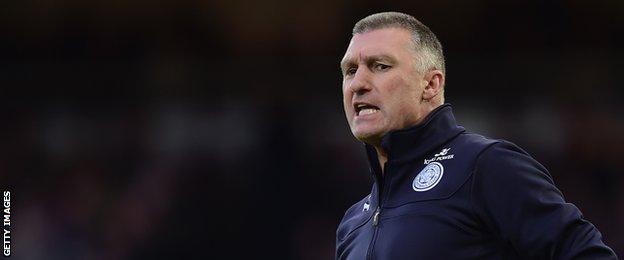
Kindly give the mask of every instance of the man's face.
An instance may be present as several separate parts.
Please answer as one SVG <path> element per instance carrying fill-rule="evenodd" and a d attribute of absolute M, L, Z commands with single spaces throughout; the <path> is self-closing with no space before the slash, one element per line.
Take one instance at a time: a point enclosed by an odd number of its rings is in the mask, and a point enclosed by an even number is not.
<path fill-rule="evenodd" d="M 356 138 L 369 144 L 378 145 L 383 135 L 393 130 L 401 129 L 415 125 L 421 121 L 426 114 L 426 110 L 421 103 L 423 90 L 427 83 L 419 71 L 415 61 L 415 52 L 410 34 L 407 30 L 399 28 L 385 28 L 354 35 L 341 63 L 341 67 L 343 74 L 343 102 L 345 113 L 352 132 Z"/>

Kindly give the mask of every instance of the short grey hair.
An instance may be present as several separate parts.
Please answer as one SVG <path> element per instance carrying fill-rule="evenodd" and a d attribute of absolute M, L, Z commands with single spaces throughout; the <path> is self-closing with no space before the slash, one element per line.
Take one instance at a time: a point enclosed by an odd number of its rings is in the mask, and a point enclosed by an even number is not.
<path fill-rule="evenodd" d="M 360 34 L 379 29 L 390 28 L 403 28 L 411 33 L 413 42 L 419 59 L 418 60 L 420 66 L 419 70 L 424 71 L 428 71 L 436 69 L 441 71 L 445 75 L 445 63 L 442 45 L 433 32 L 425 25 L 411 15 L 398 12 L 383 12 L 370 15 L 362 19 L 356 23 L 353 29 L 352 35 Z"/>

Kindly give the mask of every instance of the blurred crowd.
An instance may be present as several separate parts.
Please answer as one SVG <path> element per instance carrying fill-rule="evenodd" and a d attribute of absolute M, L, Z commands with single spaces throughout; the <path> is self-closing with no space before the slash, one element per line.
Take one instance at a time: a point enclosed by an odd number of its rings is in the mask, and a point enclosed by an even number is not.
<path fill-rule="evenodd" d="M 0 103 L 6 119 L 0 133 L 0 189 L 12 191 L 13 258 L 24 259 L 333 259 L 335 229 L 346 208 L 368 194 L 372 183 L 362 145 L 352 137 L 342 111 L 340 61 L 350 38 L 350 29 L 356 21 L 373 12 L 395 10 L 412 14 L 431 27 L 445 46 L 447 62 L 446 100 L 451 103 L 459 123 L 471 131 L 515 142 L 546 166 L 563 192 L 603 234 L 605 242 L 624 257 L 624 160 L 624 93 L 619 77 L 624 71 L 624 5 L 618 1 L 474 1 L 401 1 L 391 4 L 374 1 L 318 1 L 303 3 L 276 0 L 255 2 L 231 1 L 41 1 L 10 1 L 0 16 Z"/>

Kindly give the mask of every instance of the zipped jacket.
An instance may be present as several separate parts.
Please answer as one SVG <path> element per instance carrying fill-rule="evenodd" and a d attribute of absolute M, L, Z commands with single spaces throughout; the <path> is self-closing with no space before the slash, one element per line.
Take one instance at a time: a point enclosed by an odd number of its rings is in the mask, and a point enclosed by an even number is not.
<path fill-rule="evenodd" d="M 336 260 L 464 259 L 617 259 L 615 253 L 603 243 L 601 234 L 594 225 L 584 219 L 579 209 L 566 201 L 545 167 L 516 145 L 502 140 L 495 140 L 471 133 L 456 124 L 450 105 L 445 104 L 432 111 L 421 124 L 407 129 L 391 132 L 382 138 L 381 145 L 388 155 L 383 177 L 375 149 L 369 145 L 365 145 L 374 182 L 371 193 L 348 209 L 337 229 L 336 248 Z"/>

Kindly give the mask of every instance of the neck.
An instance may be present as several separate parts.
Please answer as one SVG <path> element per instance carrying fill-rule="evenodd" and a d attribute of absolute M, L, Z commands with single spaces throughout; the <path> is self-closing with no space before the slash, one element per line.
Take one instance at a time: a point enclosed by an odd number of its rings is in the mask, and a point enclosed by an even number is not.
<path fill-rule="evenodd" d="M 375 146 L 375 150 L 377 151 L 377 155 L 381 170 L 382 175 L 382 177 L 385 171 L 385 164 L 387 161 L 387 154 L 385 150 L 379 145 L 380 146 Z"/>

